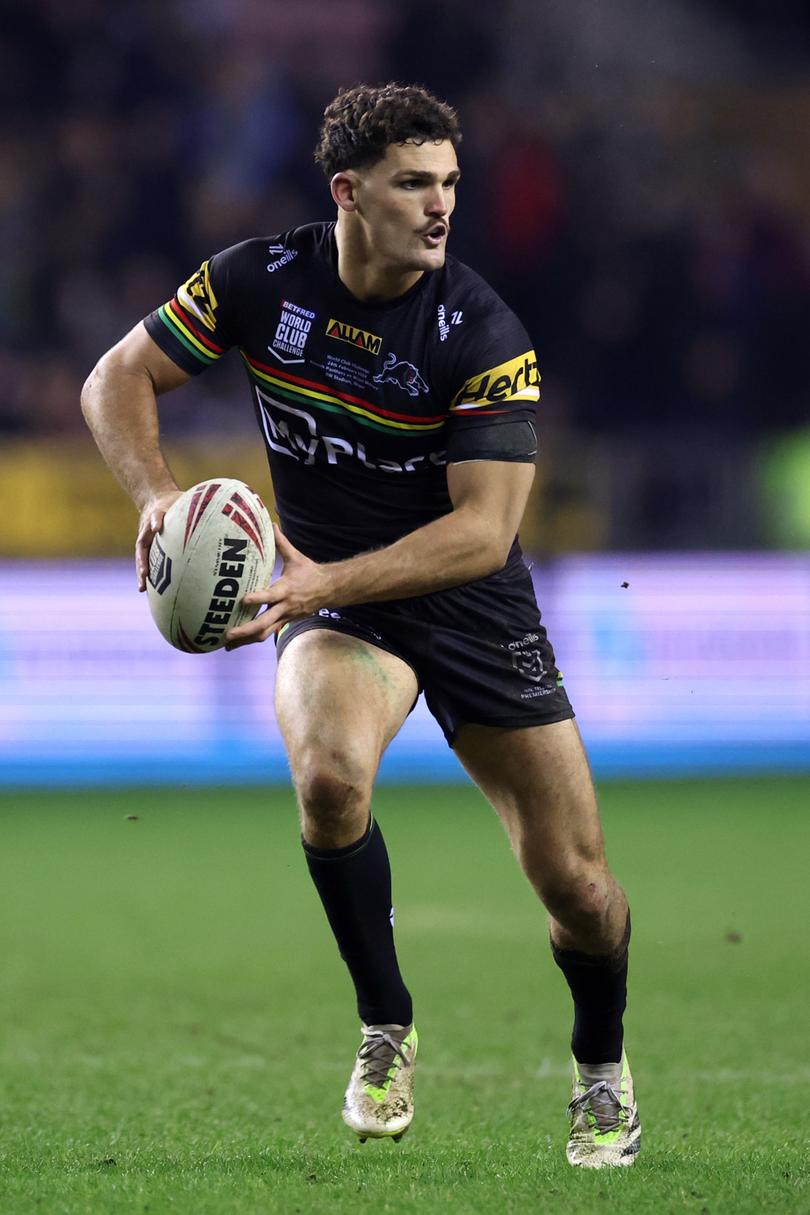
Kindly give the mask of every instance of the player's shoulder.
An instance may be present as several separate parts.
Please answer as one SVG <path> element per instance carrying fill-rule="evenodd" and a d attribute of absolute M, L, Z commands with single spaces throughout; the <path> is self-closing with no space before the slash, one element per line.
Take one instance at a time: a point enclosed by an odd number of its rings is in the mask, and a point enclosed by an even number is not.
<path fill-rule="evenodd" d="M 332 232 L 335 223 L 318 222 L 299 226 L 267 236 L 252 237 L 221 250 L 211 260 L 211 264 L 222 274 L 248 277 L 281 271 L 300 258 L 304 261 L 322 259 L 328 259 Z"/>
<path fill-rule="evenodd" d="M 481 274 L 449 253 L 445 261 L 442 288 L 449 304 L 453 304 L 454 308 L 465 308 L 470 316 L 515 315 L 511 308 Z"/>
<path fill-rule="evenodd" d="M 482 355 L 486 352 L 506 350 L 509 357 L 530 349 L 532 343 L 521 321 L 509 305 L 483 277 L 469 266 L 448 254 L 439 287 L 438 320 L 439 341 L 446 344 L 448 354 Z"/>

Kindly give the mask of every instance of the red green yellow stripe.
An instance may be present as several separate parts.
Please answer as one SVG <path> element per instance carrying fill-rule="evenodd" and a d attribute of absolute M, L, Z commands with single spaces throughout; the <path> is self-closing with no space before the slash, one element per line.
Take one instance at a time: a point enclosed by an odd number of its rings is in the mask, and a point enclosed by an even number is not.
<path fill-rule="evenodd" d="M 416 434 L 439 430 L 445 423 L 447 417 L 443 414 L 423 417 L 389 411 L 363 399 L 334 389 L 326 385 L 281 371 L 252 359 L 242 350 L 242 356 L 251 374 L 262 383 L 269 385 L 286 398 L 331 412 L 349 412 L 362 424 L 389 431 L 393 429 L 407 433 Z"/>
<path fill-rule="evenodd" d="M 192 333 L 216 356 L 220 356 L 225 353 L 226 348 L 218 345 L 195 324 L 188 311 L 179 303 L 178 298 L 174 298 L 168 303 L 180 323 L 184 323 L 188 330 Z"/>
<path fill-rule="evenodd" d="M 218 346 L 196 328 L 174 299 L 167 304 L 159 307 L 158 316 L 170 332 L 192 354 L 208 367 L 224 353 L 224 348 Z"/>

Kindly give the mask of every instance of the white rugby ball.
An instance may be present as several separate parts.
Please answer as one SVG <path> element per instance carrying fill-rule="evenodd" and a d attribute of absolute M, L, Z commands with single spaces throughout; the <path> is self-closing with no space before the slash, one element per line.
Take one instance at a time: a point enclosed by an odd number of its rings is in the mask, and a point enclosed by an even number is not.
<path fill-rule="evenodd" d="M 161 532 L 154 537 L 150 550 L 147 592 L 152 616 L 161 634 L 172 646 L 189 653 L 207 653 L 224 647 L 226 631 L 254 618 L 259 608 L 242 606 L 243 595 L 269 585 L 275 561 L 275 545 L 271 517 L 258 495 L 239 479 L 213 478 L 196 485 L 182 494 L 167 511 Z"/>

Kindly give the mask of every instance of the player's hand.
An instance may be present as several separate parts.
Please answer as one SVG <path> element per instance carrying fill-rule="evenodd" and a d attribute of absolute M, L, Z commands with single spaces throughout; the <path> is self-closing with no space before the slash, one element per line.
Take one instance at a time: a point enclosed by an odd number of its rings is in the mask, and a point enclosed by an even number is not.
<path fill-rule="evenodd" d="M 287 623 L 307 616 L 328 603 L 330 586 L 327 566 L 316 563 L 297 550 L 283 534 L 278 526 L 274 525 L 276 550 L 283 563 L 281 574 L 268 588 L 245 595 L 243 601 L 245 605 L 267 605 L 267 610 L 261 613 L 252 621 L 229 630 L 226 636 L 228 650 L 257 642 L 263 642 Z"/>
<path fill-rule="evenodd" d="M 144 507 L 141 513 L 135 551 L 135 562 L 139 592 L 145 592 L 148 571 L 150 546 L 155 535 L 161 531 L 165 514 L 173 503 L 180 497 L 183 491 L 179 490 L 164 493 L 150 500 Z"/>

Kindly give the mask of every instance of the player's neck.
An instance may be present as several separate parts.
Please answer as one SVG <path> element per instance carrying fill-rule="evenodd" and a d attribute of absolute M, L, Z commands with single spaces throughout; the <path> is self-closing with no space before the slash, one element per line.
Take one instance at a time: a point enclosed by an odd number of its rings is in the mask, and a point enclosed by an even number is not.
<path fill-rule="evenodd" d="M 364 231 L 357 226 L 341 223 L 339 217 L 335 233 L 338 262 L 338 275 L 345 287 L 358 299 L 366 302 L 391 300 L 405 294 L 421 277 L 424 272 L 420 270 L 404 271 L 381 262 L 375 258 L 367 242 Z"/>

